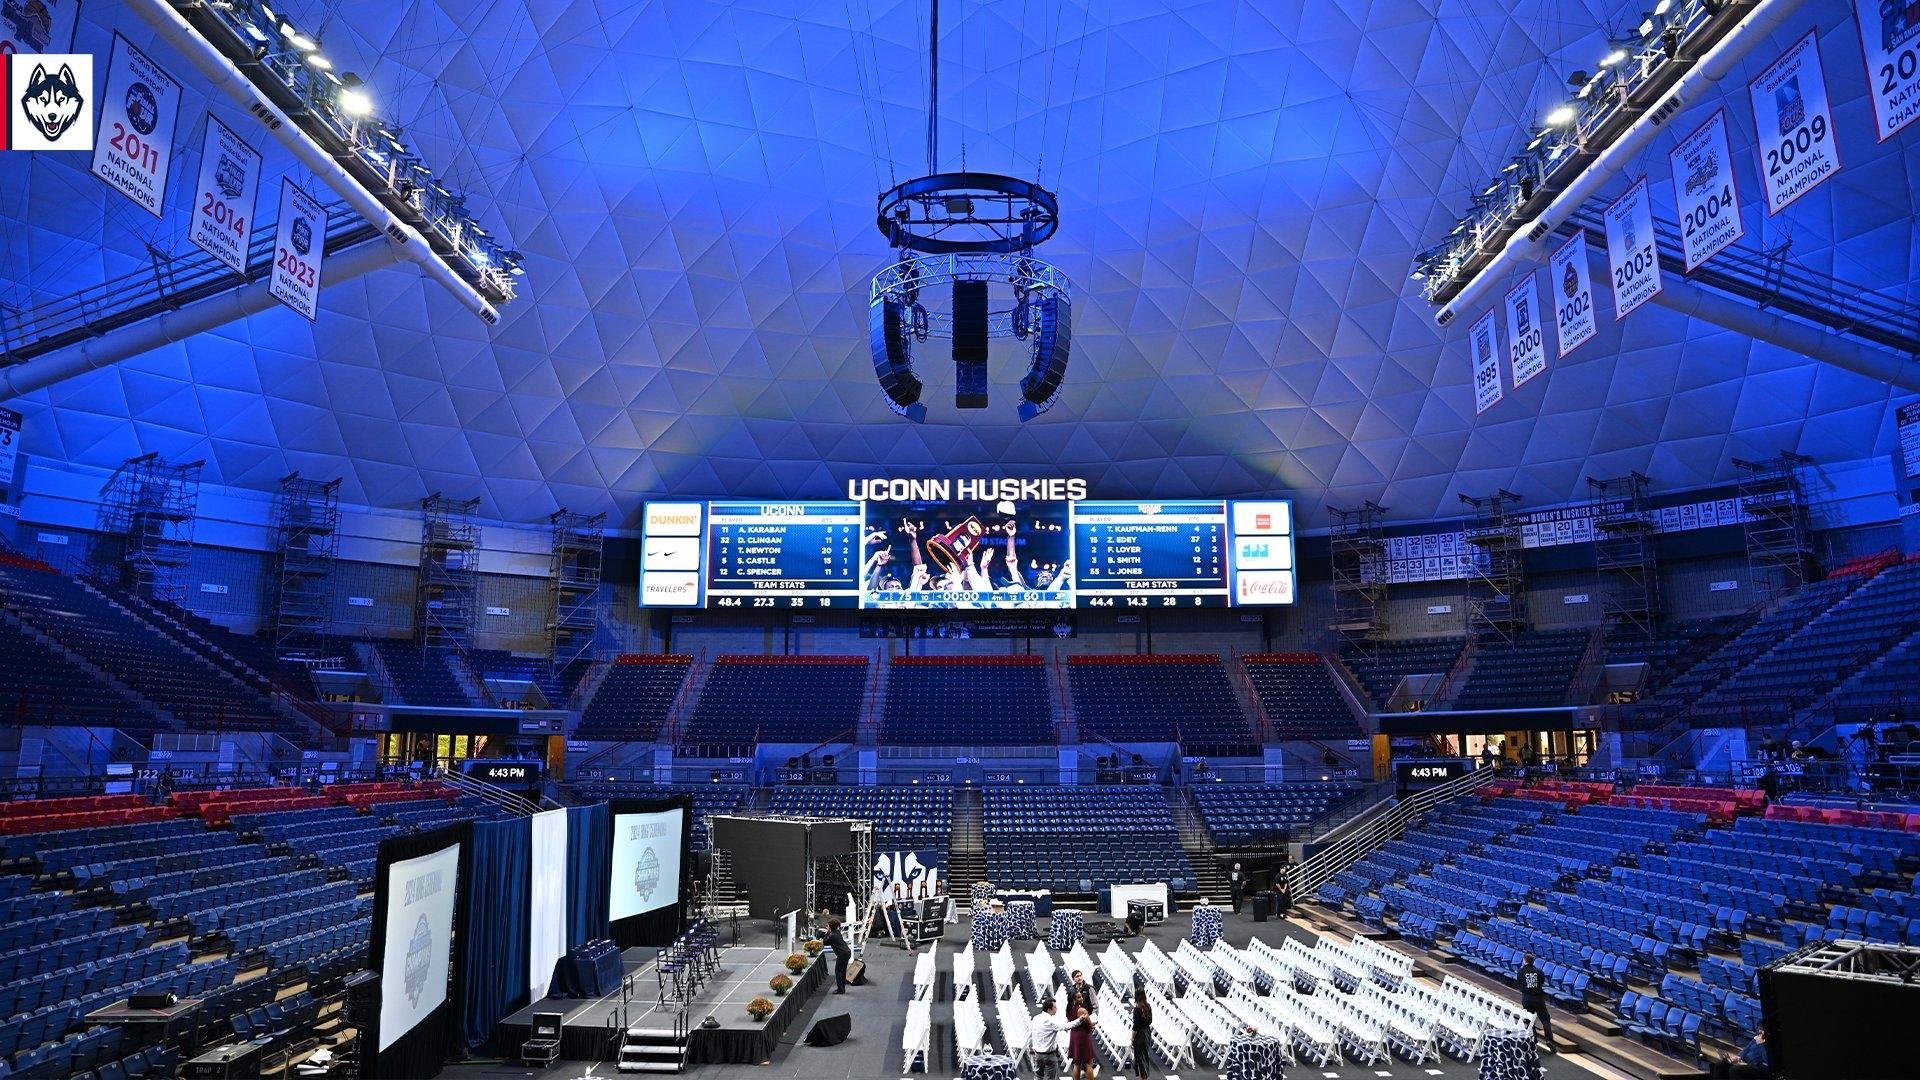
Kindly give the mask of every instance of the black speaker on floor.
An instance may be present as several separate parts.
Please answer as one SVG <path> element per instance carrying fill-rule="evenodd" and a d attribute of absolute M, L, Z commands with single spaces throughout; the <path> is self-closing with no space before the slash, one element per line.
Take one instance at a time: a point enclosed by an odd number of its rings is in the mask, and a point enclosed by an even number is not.
<path fill-rule="evenodd" d="M 1033 332 L 1033 358 L 1028 372 L 1021 381 L 1022 401 L 1017 410 L 1023 422 L 1034 418 L 1054 406 L 1061 390 L 1070 358 L 1071 346 L 1070 303 L 1052 290 L 1045 290 L 1030 301 Z"/>
<path fill-rule="evenodd" d="M 876 376 L 891 409 L 915 422 L 924 422 L 927 409 L 920 402 L 922 383 L 913 373 L 905 306 L 898 301 L 888 300 L 870 307 L 870 348 Z"/>
<path fill-rule="evenodd" d="M 964 409 L 984 409 L 988 403 L 988 282 L 973 280 L 958 280 L 953 283 L 952 353 L 956 369 L 956 407 Z"/>
<path fill-rule="evenodd" d="M 806 1046 L 831 1046 L 841 1044 L 851 1035 L 851 1015 L 843 1014 L 818 1021 L 810 1028 L 805 1038 Z"/>

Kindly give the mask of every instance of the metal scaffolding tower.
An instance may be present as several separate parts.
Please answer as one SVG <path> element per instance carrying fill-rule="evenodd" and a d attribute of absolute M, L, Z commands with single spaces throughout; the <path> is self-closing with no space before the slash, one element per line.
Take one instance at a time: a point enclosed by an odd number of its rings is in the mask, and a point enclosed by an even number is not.
<path fill-rule="evenodd" d="M 331 630 L 335 563 L 338 551 L 339 499 L 340 479 L 322 481 L 305 478 L 296 472 L 282 478 L 274 503 L 278 572 L 275 600 L 275 648 L 283 658 L 315 659 L 322 653 Z"/>
<path fill-rule="evenodd" d="M 423 524 L 416 602 L 416 639 L 423 647 L 449 649 L 464 652 L 471 648 L 477 601 L 477 552 L 480 533 L 472 518 L 480 499 L 455 500 L 436 493 L 422 500 Z"/>
<path fill-rule="evenodd" d="M 1592 500 L 1597 587 L 1608 622 L 1629 627 L 1647 639 L 1656 635 L 1660 612 L 1655 523 L 1648 497 L 1650 479 L 1636 471 L 1620 477 L 1601 479 L 1587 478 Z"/>
<path fill-rule="evenodd" d="M 1751 580 L 1764 597 L 1771 599 L 1809 580 L 1812 558 L 1806 501 L 1804 469 L 1814 464 L 1811 458 L 1784 450 L 1773 458 L 1756 462 L 1736 458 L 1733 463 L 1742 471 L 1739 486 Z"/>
<path fill-rule="evenodd" d="M 599 589 L 602 578 L 605 514 L 582 515 L 563 508 L 550 516 L 551 552 L 548 584 L 550 604 L 547 626 L 552 670 L 560 671 L 591 654 L 599 621 Z"/>
<path fill-rule="evenodd" d="M 1474 509 L 1465 529 L 1465 540 L 1475 551 L 1469 571 L 1468 628 L 1471 634 L 1493 633 L 1504 639 L 1528 628 L 1528 621 L 1521 528 L 1518 513 L 1519 496 L 1503 489 L 1487 497 L 1460 495 L 1460 500 Z"/>
<path fill-rule="evenodd" d="M 176 464 L 162 460 L 156 452 L 127 459 L 113 474 L 102 491 L 101 532 L 121 538 L 119 575 L 123 584 L 137 594 L 158 601 L 180 604 L 184 588 L 183 573 L 191 555 L 201 471 L 205 461 Z"/>
<path fill-rule="evenodd" d="M 1369 500 L 1354 508 L 1327 507 L 1333 521 L 1330 543 L 1332 572 L 1333 614 L 1327 628 L 1336 634 L 1343 649 L 1371 655 L 1376 644 L 1387 635 L 1388 625 L 1385 610 L 1388 588 L 1383 517 L 1386 509 Z"/>

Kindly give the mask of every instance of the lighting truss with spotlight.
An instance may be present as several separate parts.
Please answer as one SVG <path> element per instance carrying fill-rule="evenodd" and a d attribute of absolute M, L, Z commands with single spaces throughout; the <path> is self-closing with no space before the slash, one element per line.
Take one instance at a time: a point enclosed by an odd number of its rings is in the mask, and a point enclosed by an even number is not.
<path fill-rule="evenodd" d="M 1020 420 L 1028 421 L 1051 409 L 1058 400 L 1071 352 L 1070 284 L 1063 273 L 1034 254 L 1034 248 L 1056 233 L 1059 220 L 1059 199 L 1037 183 L 988 172 L 937 172 L 938 0 L 933 1 L 929 96 L 928 175 L 904 182 L 878 196 L 878 230 L 902 257 L 873 276 L 870 292 L 870 346 L 876 375 L 890 409 L 918 423 L 926 419 L 921 382 L 913 370 L 913 348 L 935 338 L 951 339 L 957 408 L 982 409 L 989 404 L 988 356 L 990 340 L 1013 338 L 1028 344 L 1030 363 L 1021 385 Z M 951 298 L 944 308 L 924 302 L 937 295 Z"/>

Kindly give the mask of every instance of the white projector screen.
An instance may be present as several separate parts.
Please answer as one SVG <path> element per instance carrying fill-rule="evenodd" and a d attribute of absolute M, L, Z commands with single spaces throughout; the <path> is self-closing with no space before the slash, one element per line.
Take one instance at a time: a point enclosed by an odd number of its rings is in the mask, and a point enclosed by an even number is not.
<path fill-rule="evenodd" d="M 665 812 L 614 814 L 609 907 L 609 921 L 617 921 L 678 904 L 681 870 L 681 841 L 685 810 L 677 808 Z"/>
<path fill-rule="evenodd" d="M 392 863 L 388 869 L 378 1042 L 379 1049 L 384 1051 L 437 1009 L 447 998 L 452 930 L 461 844 L 455 843 L 431 854 Z"/>

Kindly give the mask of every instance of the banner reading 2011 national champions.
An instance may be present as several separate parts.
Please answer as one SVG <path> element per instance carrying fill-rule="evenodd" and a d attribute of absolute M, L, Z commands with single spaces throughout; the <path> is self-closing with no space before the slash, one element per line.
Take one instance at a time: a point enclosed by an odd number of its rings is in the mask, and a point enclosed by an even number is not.
<path fill-rule="evenodd" d="M 155 216 L 161 216 L 172 157 L 174 130 L 181 99 L 181 85 L 135 46 L 116 33 L 104 92 L 99 105 L 99 127 L 90 171 Z"/>
<path fill-rule="evenodd" d="M 1854 0 L 1856 18 L 1874 110 L 1877 140 L 1884 141 L 1920 117 L 1920 0 Z"/>

